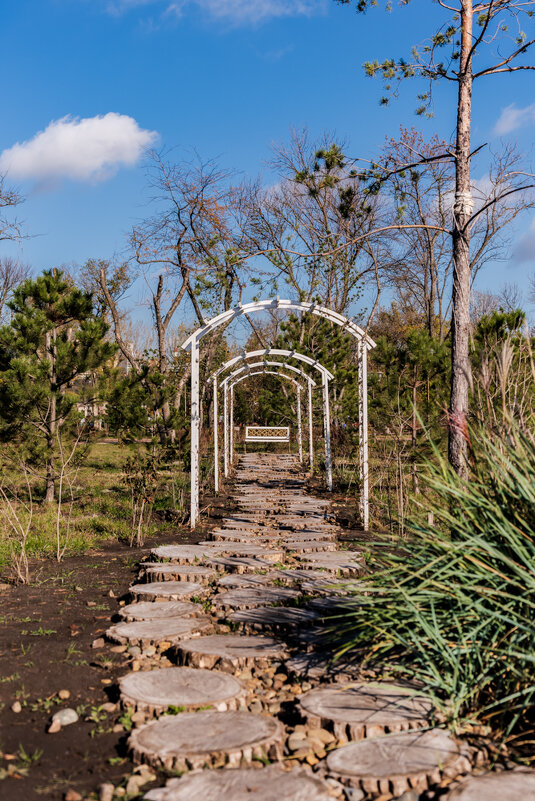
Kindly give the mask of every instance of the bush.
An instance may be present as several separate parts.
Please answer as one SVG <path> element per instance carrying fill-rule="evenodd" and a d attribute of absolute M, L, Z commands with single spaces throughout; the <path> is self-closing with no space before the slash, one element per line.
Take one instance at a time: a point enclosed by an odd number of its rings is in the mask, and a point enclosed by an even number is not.
<path fill-rule="evenodd" d="M 362 649 L 365 664 L 402 677 L 421 681 L 449 721 L 457 724 L 466 719 L 510 733 L 513 728 L 526 730 L 535 700 L 535 446 L 528 437 L 515 433 L 506 443 L 482 436 L 472 450 L 471 476 L 467 482 L 461 479 L 437 456 L 436 466 L 429 466 L 428 484 L 434 495 L 434 526 L 414 521 L 408 525 L 409 540 L 404 540 L 401 548 L 375 546 L 373 572 L 366 584 L 369 595 L 348 598 L 329 630 L 339 655 Z"/>

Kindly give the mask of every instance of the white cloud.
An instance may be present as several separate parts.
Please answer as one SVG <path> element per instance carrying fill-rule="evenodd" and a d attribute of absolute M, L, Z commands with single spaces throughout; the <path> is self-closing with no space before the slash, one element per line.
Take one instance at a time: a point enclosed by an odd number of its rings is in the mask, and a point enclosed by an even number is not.
<path fill-rule="evenodd" d="M 500 116 L 493 129 L 496 135 L 506 135 L 522 127 L 535 124 L 535 102 L 523 108 L 518 108 L 512 104 L 503 109 Z"/>
<path fill-rule="evenodd" d="M 177 0 L 173 2 L 169 0 L 110 0 L 107 5 L 108 12 L 117 14 L 140 6 L 155 5 L 164 6 L 163 12 L 164 16 L 181 16 L 186 6 L 196 6 L 213 20 L 226 22 L 237 25 L 257 24 L 276 18 L 302 16 L 310 16 L 325 12 L 328 0 Z"/>
<path fill-rule="evenodd" d="M 153 143 L 157 137 L 156 132 L 142 129 L 132 117 L 111 112 L 102 116 L 81 119 L 68 116 L 50 123 L 45 130 L 39 132 L 31 139 L 14 145 L 0 153 L 0 172 L 7 172 L 12 179 L 31 179 L 43 182 L 65 178 L 93 182 L 105 180 L 115 174 L 121 166 L 133 166 L 139 161 L 145 149 Z"/>

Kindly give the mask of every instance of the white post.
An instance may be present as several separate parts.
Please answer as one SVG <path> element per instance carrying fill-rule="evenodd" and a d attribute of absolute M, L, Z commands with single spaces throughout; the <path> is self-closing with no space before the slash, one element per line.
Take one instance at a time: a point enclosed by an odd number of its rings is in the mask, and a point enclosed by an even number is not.
<path fill-rule="evenodd" d="M 199 432 L 200 425 L 199 404 L 199 340 L 194 337 L 191 347 L 191 430 L 190 438 L 191 442 L 190 490 L 191 491 L 190 506 L 190 523 L 191 529 L 195 527 L 197 523 L 199 515 Z"/>
<path fill-rule="evenodd" d="M 230 389 L 230 450 L 230 464 L 233 465 L 234 455 L 234 386 L 232 385 Z"/>
<path fill-rule="evenodd" d="M 367 385 L 367 348 L 365 343 L 361 344 L 361 355 L 362 413 L 362 488 L 361 492 L 362 496 L 362 517 L 364 529 L 368 531 L 369 525 L 369 469 L 368 446 L 368 408 Z"/>
<path fill-rule="evenodd" d="M 213 382 L 213 423 L 214 431 L 213 435 L 214 443 L 214 487 L 216 495 L 219 491 L 219 453 L 218 430 L 218 394 L 217 377 L 214 377 Z"/>
<path fill-rule="evenodd" d="M 298 437 L 298 441 L 299 461 L 302 462 L 303 460 L 302 433 L 302 425 L 301 402 L 301 388 L 298 384 L 297 389 L 297 419 Z"/>
<path fill-rule="evenodd" d="M 229 460 L 228 459 L 228 394 L 227 383 L 225 382 L 223 383 L 224 389 L 224 472 L 225 478 L 228 477 Z"/>
<path fill-rule="evenodd" d="M 312 397 L 312 383 L 309 379 L 308 384 L 308 410 L 309 432 L 309 455 L 310 469 L 311 473 L 313 472 L 314 462 L 313 437 L 313 420 Z"/>
<path fill-rule="evenodd" d="M 333 484 L 332 469 L 331 439 L 330 424 L 329 395 L 329 383 L 324 373 L 322 375 L 323 403 L 324 429 L 325 445 L 326 478 L 328 491 L 332 491 Z"/>

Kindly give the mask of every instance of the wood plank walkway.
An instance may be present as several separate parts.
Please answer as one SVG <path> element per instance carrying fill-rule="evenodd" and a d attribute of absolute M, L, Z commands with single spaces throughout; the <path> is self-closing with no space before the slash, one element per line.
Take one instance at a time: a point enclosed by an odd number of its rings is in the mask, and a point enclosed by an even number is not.
<path fill-rule="evenodd" d="M 409 801 L 440 787 L 440 798 L 480 800 L 508 796 L 498 775 L 470 784 L 470 751 L 442 728 L 435 728 L 431 701 L 402 687 L 359 680 L 351 665 L 329 663 L 329 655 L 319 649 L 322 617 L 348 588 L 358 591 L 364 564 L 361 552 L 338 547 L 339 530 L 326 502 L 309 494 L 300 465 L 293 455 L 249 454 L 239 457 L 234 476 L 235 509 L 211 535 L 210 539 L 197 545 L 164 546 L 153 549 L 150 562 L 140 566 L 140 582 L 130 588 L 133 602 L 121 609 L 123 621 L 108 630 L 109 640 L 137 647 L 131 672 L 120 680 L 121 701 L 135 724 L 128 743 L 133 761 L 153 767 L 187 773 L 145 793 L 146 801 L 316 801 L 402 798 Z M 514 773 L 514 791 L 525 786 L 527 798 L 533 792 L 534 772 Z M 494 780 L 500 782 L 496 796 L 491 793 Z"/>

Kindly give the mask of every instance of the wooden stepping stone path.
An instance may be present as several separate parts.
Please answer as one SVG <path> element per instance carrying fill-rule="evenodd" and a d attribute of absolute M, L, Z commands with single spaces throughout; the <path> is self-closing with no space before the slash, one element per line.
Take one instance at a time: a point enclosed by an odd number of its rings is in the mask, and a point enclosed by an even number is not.
<path fill-rule="evenodd" d="M 332 679 L 346 682 L 355 680 L 359 672 L 359 666 L 334 661 L 334 654 L 316 653 L 300 653 L 285 661 L 285 666 L 289 673 L 307 679 Z"/>
<path fill-rule="evenodd" d="M 106 631 L 106 637 L 120 644 L 124 644 L 146 646 L 153 645 L 167 648 L 183 639 L 209 632 L 212 628 L 212 620 L 206 616 L 200 616 L 195 618 L 186 617 L 155 620 L 145 620 L 115 624 Z"/>
<path fill-rule="evenodd" d="M 217 581 L 217 586 L 226 589 L 232 589 L 251 588 L 267 586 L 273 581 L 273 577 L 271 573 L 261 574 L 256 574 L 233 574 L 224 576 Z"/>
<path fill-rule="evenodd" d="M 329 552 L 336 551 L 337 547 L 336 543 L 322 540 L 292 540 L 283 541 L 284 548 L 291 553 L 306 553 Z"/>
<path fill-rule="evenodd" d="M 288 656 L 287 648 L 284 644 L 270 637 L 229 634 L 198 637 L 193 641 L 182 642 L 176 647 L 177 658 L 180 663 L 199 668 L 217 669 L 225 672 L 232 673 L 246 668 L 255 669 L 266 669 L 273 660 L 281 661 Z"/>
<path fill-rule="evenodd" d="M 166 787 L 151 790 L 143 796 L 148 801 L 332 801 L 329 786 L 320 778 L 301 768 L 295 768 L 287 772 L 277 765 L 271 765 L 262 769 L 248 768 L 233 770 L 205 771 L 168 780 Z"/>
<path fill-rule="evenodd" d="M 248 557 L 260 558 L 271 563 L 284 561 L 284 552 L 281 548 L 275 549 L 268 549 L 261 546 L 248 543 L 243 544 L 235 542 L 216 542 L 218 543 L 207 543 L 212 549 L 212 553 L 223 556 Z"/>
<path fill-rule="evenodd" d="M 419 727 L 429 726 L 431 712 L 433 708 L 429 699 L 417 695 L 413 692 L 401 686 L 383 683 L 359 682 L 343 687 L 331 687 L 314 689 L 301 696 L 299 703 L 301 713 L 310 725 L 316 728 L 326 728 L 333 732 L 337 738 L 346 738 L 350 740 L 360 740 L 388 733 L 396 733 Z"/>
<path fill-rule="evenodd" d="M 217 576 L 217 572 L 211 568 L 198 565 L 183 565 L 163 563 L 149 563 L 143 565 L 143 574 L 148 582 L 177 581 L 196 582 L 200 584 L 205 583 L 213 579 Z"/>
<path fill-rule="evenodd" d="M 158 620 L 167 618 L 188 617 L 199 615 L 203 613 L 203 607 L 199 604 L 183 601 L 174 601 L 157 603 L 151 602 L 138 602 L 132 603 L 119 609 L 119 615 L 127 621 L 144 620 Z"/>
<path fill-rule="evenodd" d="M 290 601 L 296 598 L 300 595 L 300 591 L 284 587 L 262 587 L 260 588 L 245 588 L 227 591 L 223 593 L 219 593 L 214 597 L 213 602 L 219 608 L 224 609 L 249 609 L 272 603 L 278 603 Z"/>
<path fill-rule="evenodd" d="M 323 552 L 325 553 L 301 554 L 299 559 L 303 566 L 310 565 L 311 569 L 316 569 L 320 567 L 337 574 L 343 577 L 356 576 L 360 575 L 364 569 L 364 564 L 362 558 L 362 554 L 358 552 L 343 551 L 337 551 L 333 553 Z"/>
<path fill-rule="evenodd" d="M 201 596 L 206 595 L 207 588 L 199 583 L 191 581 L 165 581 L 161 582 L 152 582 L 145 584 L 137 584 L 129 587 L 129 592 L 138 599 L 157 601 L 161 600 L 168 601 L 177 601 L 190 598 L 193 596 Z"/>
<path fill-rule="evenodd" d="M 217 570 L 221 572 L 229 571 L 240 574 L 249 573 L 254 573 L 260 571 L 265 571 L 272 568 L 272 564 L 262 559 L 251 557 L 214 557 L 206 561 Z"/>
<path fill-rule="evenodd" d="M 529 801 L 535 798 L 535 770 L 518 770 L 467 777 L 456 787 L 443 797 L 444 801 Z"/>
<path fill-rule="evenodd" d="M 312 611 L 299 608 L 285 607 L 259 607 L 251 609 L 234 611 L 227 616 L 229 621 L 240 624 L 244 631 L 273 630 L 300 628 L 302 626 L 310 626 L 318 620 L 318 614 Z"/>
<path fill-rule="evenodd" d="M 186 712 L 208 706 L 218 711 L 226 711 L 244 708 L 247 692 L 239 680 L 227 674 L 212 670 L 202 670 L 186 667 L 173 667 L 148 671 L 130 673 L 119 680 L 121 702 L 124 707 L 146 713 L 151 716 L 163 713 L 172 706 L 183 708 Z"/>
<path fill-rule="evenodd" d="M 264 760 L 282 760 L 285 733 L 282 724 L 275 718 L 243 711 L 218 712 L 210 710 L 203 710 L 197 712 L 166 716 L 135 729 L 129 739 L 129 746 L 135 762 L 148 764 L 155 768 L 163 768 L 169 771 L 181 771 L 215 766 L 238 767 L 243 763 L 251 763 L 253 759 Z"/>
<path fill-rule="evenodd" d="M 423 732 L 412 731 L 371 738 L 352 743 L 330 752 L 325 759 L 327 774 L 343 784 L 360 789 L 366 793 L 398 796 L 411 789 L 421 792 L 431 786 L 440 782 L 443 777 L 453 778 L 470 770 L 470 764 L 453 738 L 444 729 L 429 729 Z"/>

